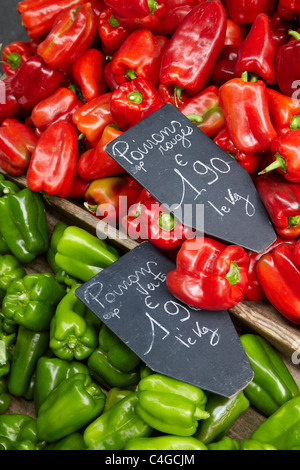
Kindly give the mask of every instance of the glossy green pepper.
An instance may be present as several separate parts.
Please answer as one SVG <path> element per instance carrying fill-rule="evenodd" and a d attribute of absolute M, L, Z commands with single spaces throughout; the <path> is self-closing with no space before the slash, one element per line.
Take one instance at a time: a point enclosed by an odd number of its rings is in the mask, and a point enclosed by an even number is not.
<path fill-rule="evenodd" d="M 17 194 L 19 191 L 20 193 L 20 188 L 13 182 L 6 179 L 5 178 L 3 174 L 0 174 L 0 197 L 5 196 L 11 194 Z"/>
<path fill-rule="evenodd" d="M 173 451 L 182 450 L 189 450 L 194 451 L 203 450 L 207 450 L 207 447 L 198 440 L 192 437 L 186 437 L 171 435 L 166 435 L 164 436 L 153 437 L 143 438 L 135 438 L 130 440 L 126 445 L 124 450 L 169 450 Z"/>
<path fill-rule="evenodd" d="M 84 282 L 89 280 L 108 266 L 120 258 L 116 249 L 109 245 L 104 241 L 99 239 L 85 230 L 81 228 L 73 226 L 69 226 L 64 231 L 57 245 L 57 251 L 55 257 L 55 262 L 57 266 L 71 276 Z"/>
<path fill-rule="evenodd" d="M 37 432 L 40 439 L 52 443 L 86 426 L 102 413 L 105 402 L 105 394 L 96 383 L 94 383 L 89 375 L 79 373 L 65 380 L 61 383 L 53 390 L 42 404 L 39 409 L 37 420 Z"/>
<path fill-rule="evenodd" d="M 4 238 L 0 232 L 0 254 L 2 255 L 7 254 L 11 254 L 11 252 Z"/>
<path fill-rule="evenodd" d="M 284 404 L 274 413 L 258 426 L 258 427 L 252 434 L 250 438 L 264 444 L 268 444 L 273 446 L 279 450 L 300 450 L 300 396 L 293 398 Z"/>
<path fill-rule="evenodd" d="M 124 398 L 131 394 L 131 393 L 135 393 L 131 390 L 122 390 L 118 388 L 114 387 L 115 388 L 110 389 L 107 394 L 106 397 L 106 401 L 105 406 L 103 410 L 103 413 L 107 412 L 107 411 Z"/>
<path fill-rule="evenodd" d="M 6 412 L 8 409 L 11 403 L 11 397 L 9 393 L 8 394 L 8 390 L 5 378 L 1 376 L 0 381 L 0 415 Z"/>
<path fill-rule="evenodd" d="M 78 451 L 87 450 L 87 448 L 84 442 L 82 434 L 78 432 L 75 432 L 51 444 L 47 444 L 44 449 L 45 450 L 64 451 L 69 451 L 73 450 Z"/>
<path fill-rule="evenodd" d="M 205 409 L 207 399 L 206 395 L 200 388 L 160 374 L 152 374 L 140 380 L 138 387 L 138 403 L 136 409 L 137 414 L 151 427 L 163 433 L 181 436 L 191 436 L 195 433 L 198 426 L 199 420 L 206 419 L 210 416 Z"/>
<path fill-rule="evenodd" d="M 61 283 L 65 284 L 67 286 L 72 287 L 75 285 L 79 284 L 79 281 L 67 273 L 58 266 L 55 261 L 55 256 L 57 252 L 57 248 L 59 241 L 63 235 L 64 231 L 68 226 L 63 222 L 59 221 L 55 226 L 51 235 L 49 248 L 47 252 L 46 256 L 48 263 L 55 275 L 56 280 Z"/>
<path fill-rule="evenodd" d="M 299 389 L 288 369 L 278 354 L 266 340 L 258 335 L 250 334 L 244 334 L 240 339 L 244 348 L 254 373 L 254 380 L 245 388 L 244 393 L 252 405 L 265 415 L 270 416 L 282 405 L 293 397 L 299 395 Z"/>
<path fill-rule="evenodd" d="M 22 263 L 30 263 L 39 255 L 46 252 L 49 246 L 49 241 L 48 226 L 45 209 L 40 194 L 30 191 L 27 187 L 16 194 L 10 194 L 0 198 L 0 232 L 13 255 Z"/>
<path fill-rule="evenodd" d="M 33 418 L 24 414 L 5 414 L 0 416 L 0 450 L 41 450 L 45 446 L 45 442 L 42 442 L 38 439 L 36 425 L 36 420 Z"/>
<path fill-rule="evenodd" d="M 223 397 L 219 395 L 211 393 L 208 398 L 206 408 L 210 415 L 208 419 L 200 422 L 197 431 L 194 436 L 206 445 L 219 440 L 223 438 L 241 415 L 248 409 L 250 405 L 249 401 L 245 396 L 243 392 L 241 392 L 230 398 Z"/>
<path fill-rule="evenodd" d="M 246 440 L 245 440 L 240 443 L 240 448 L 239 450 L 253 451 L 272 450 L 277 450 L 273 445 L 261 443 L 257 441 L 250 439 Z"/>
<path fill-rule="evenodd" d="M 89 317 L 86 317 L 87 307 L 76 297 L 74 293 L 78 286 L 75 286 L 64 296 L 58 305 L 55 313 L 51 321 L 50 328 L 50 341 L 49 346 L 53 353 L 58 357 L 65 360 L 83 360 L 88 358 L 96 348 L 98 344 L 98 336 L 94 325 L 89 322 Z"/>
<path fill-rule="evenodd" d="M 2 310 L 0 310 L 0 320 L 1 330 L 7 334 L 13 333 L 17 332 L 19 325 L 17 324 L 13 321 L 11 321 L 4 315 Z"/>
<path fill-rule="evenodd" d="M 46 273 L 31 273 L 20 279 L 13 281 L 9 287 L 3 300 L 2 309 L 4 314 L 8 319 L 33 331 L 45 331 L 49 329 L 51 320 L 55 313 L 57 305 L 66 293 L 64 288 L 56 281 L 52 274 Z"/>
<path fill-rule="evenodd" d="M 131 371 L 139 365 L 141 361 L 139 357 L 115 334 L 104 324 L 103 324 L 100 330 L 99 335 L 99 345 L 101 349 L 105 352 L 109 361 L 112 365 L 125 372 Z"/>
<path fill-rule="evenodd" d="M 208 444 L 207 445 L 208 450 L 226 450 L 228 451 L 239 450 L 239 444 L 236 440 L 232 439 L 227 436 L 225 436 L 217 442 L 213 442 Z"/>
<path fill-rule="evenodd" d="M 0 322 L 0 377 L 8 375 L 10 371 L 10 367 L 14 351 L 15 350 L 16 338 L 17 337 L 16 332 L 8 333 L 4 330 Z"/>
<path fill-rule="evenodd" d="M 40 407 L 45 400 L 56 387 L 65 380 L 79 373 L 89 374 L 87 366 L 84 363 L 77 361 L 68 362 L 56 357 L 52 358 L 52 357 L 43 356 L 37 361 L 34 393 L 33 398 L 36 416 Z"/>
<path fill-rule="evenodd" d="M 19 326 L 18 331 L 15 348 L 11 363 L 10 371 L 7 383 L 10 394 L 20 397 L 25 395 L 30 385 L 32 376 L 35 370 L 39 358 L 45 355 L 48 350 L 49 344 L 49 331 L 36 332 L 29 330 L 22 326 Z"/>
<path fill-rule="evenodd" d="M 6 294 L 8 288 L 14 280 L 23 278 L 26 274 L 25 270 L 19 265 L 19 261 L 12 255 L 8 254 L 6 255 L 0 255 L 0 300 L 4 298 Z"/>
<path fill-rule="evenodd" d="M 138 402 L 138 394 L 135 392 L 125 397 L 87 426 L 83 434 L 84 442 L 89 450 L 123 450 L 129 440 L 138 437 L 148 437 L 151 433 L 154 430 L 142 420 L 136 413 L 136 406 Z"/>

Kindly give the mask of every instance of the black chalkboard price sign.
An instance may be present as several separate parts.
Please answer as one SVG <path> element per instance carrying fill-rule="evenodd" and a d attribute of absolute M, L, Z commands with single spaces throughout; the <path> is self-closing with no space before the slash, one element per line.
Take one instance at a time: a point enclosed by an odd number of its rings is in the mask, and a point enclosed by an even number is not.
<path fill-rule="evenodd" d="M 106 146 L 105 151 L 145 188 L 179 220 L 184 224 L 200 232 L 227 242 L 238 245 L 255 252 L 262 252 L 276 240 L 276 234 L 249 174 L 230 156 L 220 148 L 184 115 L 172 105 L 167 104 L 160 109 L 124 133 Z"/>
<path fill-rule="evenodd" d="M 172 377 L 226 397 L 233 396 L 245 388 L 253 378 L 253 372 L 230 317 L 228 311 L 212 312 L 193 309 L 175 299 L 169 291 L 165 282 L 167 273 L 175 267 L 174 263 L 147 241 L 136 247 L 75 291 L 76 296 L 90 309 L 133 351 L 140 357 L 143 362 L 156 372 Z"/>

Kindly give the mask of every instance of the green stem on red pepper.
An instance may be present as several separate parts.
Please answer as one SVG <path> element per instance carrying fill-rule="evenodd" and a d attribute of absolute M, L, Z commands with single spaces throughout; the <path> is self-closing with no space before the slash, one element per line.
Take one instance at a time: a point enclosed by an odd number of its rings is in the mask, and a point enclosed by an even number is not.
<path fill-rule="evenodd" d="M 276 169 L 280 169 L 282 172 L 286 173 L 287 170 L 286 167 L 285 161 L 278 152 L 273 156 L 277 159 L 269 165 L 262 171 L 258 174 L 261 175 L 265 174 Z"/>

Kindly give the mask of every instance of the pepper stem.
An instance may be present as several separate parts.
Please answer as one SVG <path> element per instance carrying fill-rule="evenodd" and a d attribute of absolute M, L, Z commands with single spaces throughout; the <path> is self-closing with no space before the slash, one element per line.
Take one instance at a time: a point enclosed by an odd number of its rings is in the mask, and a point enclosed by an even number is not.
<path fill-rule="evenodd" d="M 300 225 L 300 215 L 297 216 L 289 217 L 288 222 L 288 227 L 291 227 Z"/>
<path fill-rule="evenodd" d="M 248 82 L 254 83 L 258 81 L 258 75 L 256 74 L 250 74 L 250 78 L 249 80 L 249 75 L 247 71 L 246 71 L 242 73 L 241 78 L 243 81 Z"/>
<path fill-rule="evenodd" d="M 274 155 L 276 159 L 276 160 L 267 167 L 261 172 L 258 174 L 261 175 L 265 174 L 276 169 L 280 169 L 282 172 L 286 173 L 287 170 L 286 169 L 285 161 L 278 152 Z"/>
<path fill-rule="evenodd" d="M 231 266 L 230 270 L 226 276 L 225 274 L 225 277 L 228 281 L 231 286 L 233 286 L 239 283 L 240 281 L 239 273 L 240 269 L 238 265 L 234 262 L 231 262 Z"/>
<path fill-rule="evenodd" d="M 289 126 L 291 130 L 297 129 L 300 128 L 300 115 L 295 115 L 291 120 L 290 125 L 291 126 Z"/>
<path fill-rule="evenodd" d="M 0 62 L 0 63 L 4 64 L 8 64 L 9 66 L 12 70 L 16 70 L 19 66 L 20 68 L 21 60 L 21 56 L 17 53 L 12 53 L 9 55 L 7 55 L 2 52 L 1 55 L 7 59 L 7 62 L 3 61 Z"/>
<path fill-rule="evenodd" d="M 189 114 L 191 115 L 186 115 L 187 118 L 192 122 L 193 122 L 197 124 L 201 124 L 204 120 L 202 116 L 194 114 Z"/>
<path fill-rule="evenodd" d="M 118 27 L 120 24 L 114 16 L 115 15 L 111 15 L 111 16 L 108 22 L 109 22 L 110 26 L 114 27 Z"/>
<path fill-rule="evenodd" d="M 130 217 L 136 218 L 140 216 L 141 215 L 142 205 L 143 204 L 139 203 L 138 202 L 137 209 L 134 215 L 133 215 Z"/>
<path fill-rule="evenodd" d="M 172 230 L 173 230 L 176 224 L 175 218 L 174 217 L 171 213 L 167 212 L 162 212 L 159 217 L 157 224 L 162 230 L 170 232 Z"/>
<path fill-rule="evenodd" d="M 293 37 L 297 40 L 300 40 L 300 33 L 297 31 L 293 30 L 289 30 L 288 33 L 289 35 Z"/>
<path fill-rule="evenodd" d="M 133 91 L 127 95 L 127 99 L 131 102 L 137 104 L 141 104 L 143 100 L 143 96 L 140 92 L 136 91 Z"/>
<path fill-rule="evenodd" d="M 157 4 L 156 0 L 147 0 L 150 11 L 150 13 L 152 16 L 158 7 L 158 2 Z"/>
<path fill-rule="evenodd" d="M 125 77 L 130 80 L 133 80 L 137 78 L 137 76 L 135 70 L 128 69 L 125 74 Z"/>
<path fill-rule="evenodd" d="M 178 102 L 182 104 L 183 103 L 181 99 L 181 97 L 183 89 L 177 86 L 175 86 L 174 89 L 174 98 L 176 107 L 178 108 L 179 106 Z"/>
<path fill-rule="evenodd" d="M 210 417 L 210 413 L 198 407 L 197 406 L 194 414 L 194 418 L 197 420 L 206 419 Z"/>

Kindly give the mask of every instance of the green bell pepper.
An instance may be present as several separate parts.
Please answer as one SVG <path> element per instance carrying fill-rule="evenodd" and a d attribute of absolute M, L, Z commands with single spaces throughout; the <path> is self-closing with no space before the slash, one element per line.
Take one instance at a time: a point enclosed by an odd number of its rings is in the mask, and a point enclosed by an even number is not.
<path fill-rule="evenodd" d="M 245 440 L 240 443 L 240 449 L 238 450 L 255 451 L 259 451 L 266 450 L 264 451 L 271 450 L 277 450 L 273 445 L 261 443 L 257 441 L 250 439 L 246 440 Z"/>
<path fill-rule="evenodd" d="M 16 339 L 17 335 L 16 332 L 8 333 L 4 330 L 0 322 L 0 377 L 8 375 L 10 371 L 10 367 L 13 355 L 15 349 Z"/>
<path fill-rule="evenodd" d="M 87 450 L 87 448 L 84 442 L 82 434 L 79 433 L 79 432 L 75 432 L 51 444 L 47 444 L 43 450 L 64 451 L 69 451 L 73 450 L 78 451 Z"/>
<path fill-rule="evenodd" d="M 8 394 L 8 390 L 5 378 L 1 376 L 0 381 L 0 415 L 5 413 L 8 409 L 11 403 L 11 397 L 9 393 Z"/>
<path fill-rule="evenodd" d="M 109 245 L 104 241 L 99 239 L 85 230 L 81 228 L 73 226 L 69 226 L 64 231 L 57 245 L 57 251 L 55 257 L 55 262 L 57 266 L 71 276 L 84 282 L 89 280 L 108 266 L 120 258 L 116 249 Z"/>
<path fill-rule="evenodd" d="M 3 299 L 5 296 L 8 288 L 14 280 L 23 278 L 26 274 L 25 270 L 20 266 L 18 260 L 12 255 L 8 254 L 6 255 L 0 255 L 0 299 Z"/>
<path fill-rule="evenodd" d="M 35 419 L 29 416 L 22 414 L 6 414 L 0 416 L 0 450 L 41 450 L 45 446 L 45 442 L 42 442 L 38 439 Z"/>
<path fill-rule="evenodd" d="M 153 437 L 145 438 L 135 438 L 130 440 L 126 445 L 124 450 L 148 450 L 172 450 L 170 451 L 187 450 L 195 451 L 202 450 L 208 450 L 207 447 L 198 440 L 192 437 L 186 437 L 171 435 L 166 435 L 164 436 Z"/>
<path fill-rule="evenodd" d="M 2 255 L 7 254 L 11 254 L 11 252 L 4 238 L 0 232 L 0 254 Z"/>
<path fill-rule="evenodd" d="M 62 299 L 58 305 L 55 313 L 51 321 L 50 328 L 50 341 L 49 346 L 53 353 L 58 357 L 65 360 L 83 360 L 88 358 L 96 348 L 98 344 L 98 338 L 97 331 L 86 316 L 87 308 L 75 295 L 74 293 L 78 285 L 70 290 Z"/>
<path fill-rule="evenodd" d="M 49 344 L 49 331 L 40 332 L 36 332 L 29 330 L 22 326 L 19 326 L 14 353 L 12 358 L 9 376 L 7 382 L 8 388 L 10 393 L 18 397 L 24 396 L 28 390 L 30 385 L 32 376 L 35 370 L 39 358 L 45 355 L 48 350 Z"/>
<path fill-rule="evenodd" d="M 61 383 L 53 390 L 42 404 L 39 409 L 37 420 L 37 432 L 40 439 L 50 443 L 65 437 L 70 434 L 77 431 L 86 426 L 102 413 L 105 402 L 105 395 L 98 385 L 94 383 L 89 375 L 79 373 L 65 380 Z"/>
<path fill-rule="evenodd" d="M 18 329 L 19 325 L 15 323 L 15 322 L 8 319 L 4 314 L 2 310 L 0 310 L 0 319 L 1 331 L 5 332 L 7 334 L 16 333 Z"/>
<path fill-rule="evenodd" d="M 39 408 L 54 389 L 65 380 L 79 373 L 83 373 L 88 375 L 89 372 L 87 367 L 84 363 L 77 361 L 68 362 L 59 358 L 43 356 L 37 361 L 34 393 L 33 398 L 36 416 L 38 414 Z"/>
<path fill-rule="evenodd" d="M 295 396 L 299 396 L 299 389 L 288 369 L 278 354 L 266 340 L 258 335 L 250 334 L 244 334 L 240 339 L 248 358 L 254 373 L 254 380 L 245 388 L 244 393 L 252 405 L 265 415 L 270 416 L 282 406 L 286 402 Z"/>
<path fill-rule="evenodd" d="M 214 451 L 219 450 L 223 450 L 221 451 L 228 450 L 226 451 L 240 450 L 239 447 L 240 447 L 239 443 L 235 440 L 228 437 L 229 436 L 224 436 L 223 438 L 216 442 L 212 442 L 208 444 L 207 445 L 208 450 Z"/>
<path fill-rule="evenodd" d="M 24 278 L 13 281 L 9 287 L 3 301 L 2 309 L 4 314 L 8 319 L 33 331 L 45 331 L 49 329 L 51 320 L 55 313 L 57 305 L 66 293 L 64 288 L 56 281 L 52 274 L 46 273 L 32 273 L 26 275 Z"/>
<path fill-rule="evenodd" d="M 99 345 L 101 349 L 105 352 L 110 363 L 115 367 L 125 372 L 131 371 L 139 365 L 141 361 L 139 357 L 115 334 L 104 324 L 103 324 L 100 330 L 99 335 Z"/>
<path fill-rule="evenodd" d="M 55 274 L 55 277 L 57 281 L 64 284 L 69 287 L 73 287 L 75 285 L 79 284 L 79 280 L 76 279 L 63 270 L 56 264 L 55 260 L 55 256 L 57 252 L 57 248 L 59 241 L 63 235 L 64 232 L 68 225 L 60 221 L 55 225 L 55 226 L 50 239 L 50 244 L 46 256 L 48 263 L 52 270 Z"/>
<path fill-rule="evenodd" d="M 208 419 L 200 422 L 197 431 L 194 436 L 206 445 L 219 440 L 224 437 L 232 426 L 243 413 L 248 409 L 250 405 L 249 401 L 245 396 L 243 392 L 241 392 L 230 398 L 223 397 L 219 395 L 211 393 L 208 398 L 207 402 L 206 409 L 210 415 Z"/>
<path fill-rule="evenodd" d="M 279 450 L 300 450 L 300 396 L 293 398 L 284 404 L 274 413 L 258 426 L 258 427 L 252 434 L 250 438 L 264 444 L 272 445 Z"/>
<path fill-rule="evenodd" d="M 140 418 L 136 412 L 136 406 L 138 402 L 138 394 L 135 392 L 125 397 L 104 413 L 88 425 L 84 431 L 83 438 L 88 450 L 123 450 L 129 440 L 138 437 L 148 437 L 151 433 L 154 430 Z"/>
<path fill-rule="evenodd" d="M 210 416 L 205 409 L 207 399 L 206 395 L 200 388 L 160 374 L 152 374 L 140 380 L 138 387 L 138 403 L 136 407 L 136 412 L 148 425 L 157 430 L 164 433 L 180 436 L 192 436 L 196 431 L 199 420 L 206 419 Z"/>
<path fill-rule="evenodd" d="M 4 175 L 2 174 L 0 174 L 0 197 L 2 197 L 11 194 L 16 194 L 21 191 L 20 190 L 20 189 L 15 183 L 5 179 Z"/>
<path fill-rule="evenodd" d="M 47 251 L 49 246 L 49 241 L 48 226 L 45 209 L 40 194 L 30 191 L 27 187 L 16 194 L 11 194 L 0 198 L 0 232 L 13 255 L 22 263 L 30 263 L 39 255 Z"/>
<path fill-rule="evenodd" d="M 105 406 L 103 410 L 103 413 L 107 412 L 107 411 L 124 398 L 134 392 L 131 390 L 122 390 L 116 387 L 114 387 L 107 392 Z"/>

